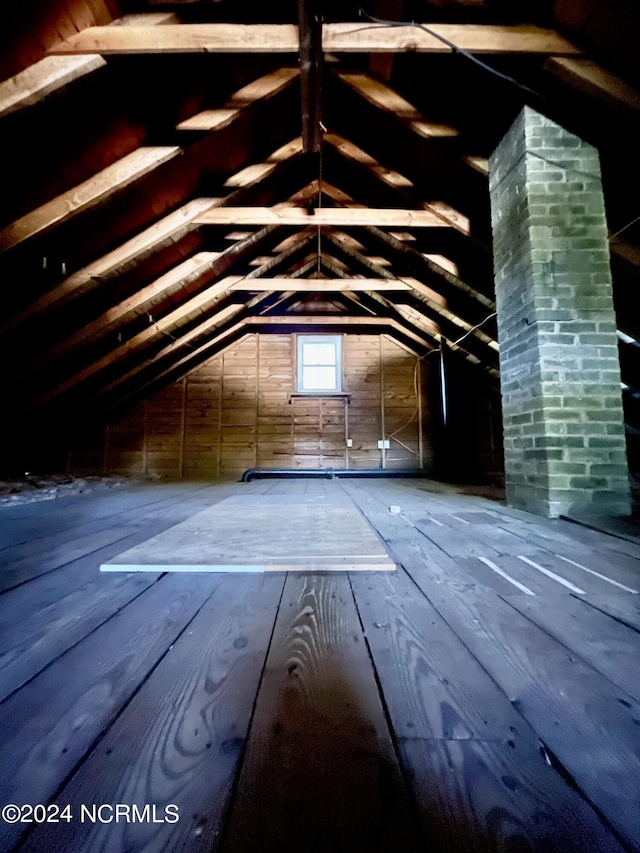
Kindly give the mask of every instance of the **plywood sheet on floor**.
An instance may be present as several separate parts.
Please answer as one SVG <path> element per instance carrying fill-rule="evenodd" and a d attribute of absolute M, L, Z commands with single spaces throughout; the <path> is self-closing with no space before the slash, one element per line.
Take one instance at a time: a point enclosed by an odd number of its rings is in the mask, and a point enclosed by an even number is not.
<path fill-rule="evenodd" d="M 335 501 L 321 495 L 297 496 L 248 494 L 234 496 L 196 514 L 186 521 L 125 552 L 101 567 L 102 571 L 262 571 L 393 570 L 395 566 L 375 532 L 354 506 L 343 498 Z"/>

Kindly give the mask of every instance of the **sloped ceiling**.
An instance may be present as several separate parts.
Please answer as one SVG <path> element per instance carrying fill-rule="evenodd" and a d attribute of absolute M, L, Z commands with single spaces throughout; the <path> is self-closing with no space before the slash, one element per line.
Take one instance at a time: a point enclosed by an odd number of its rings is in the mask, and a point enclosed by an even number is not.
<path fill-rule="evenodd" d="M 621 344 L 632 426 L 634 390 L 640 383 L 637 354 L 640 325 L 634 305 L 640 259 L 638 140 L 640 112 L 638 61 L 628 38 L 628 4 L 587 0 L 512 4 L 475 0 L 420 2 L 370 0 L 364 14 L 357 4 L 306 2 L 302 12 L 325 21 L 323 68 L 299 62 L 296 3 L 173 2 L 118 3 L 113 0 L 31 0 L 11 9 L 2 55 L 0 101 L 5 177 L 0 213 L 0 274 L 3 282 L 2 343 L 5 368 L 1 377 L 8 457 L 24 442 L 57 442 L 178 377 L 248 333 L 306 329 L 384 332 L 422 356 L 440 345 L 441 336 L 478 379 L 497 387 L 498 366 L 491 266 L 487 158 L 525 101 L 599 146 L 603 160 L 619 326 L 628 339 Z M 419 28 L 400 29 L 371 22 L 367 15 L 390 21 L 422 21 L 490 67 L 483 67 Z M 308 133 L 319 127 L 320 151 Z"/>

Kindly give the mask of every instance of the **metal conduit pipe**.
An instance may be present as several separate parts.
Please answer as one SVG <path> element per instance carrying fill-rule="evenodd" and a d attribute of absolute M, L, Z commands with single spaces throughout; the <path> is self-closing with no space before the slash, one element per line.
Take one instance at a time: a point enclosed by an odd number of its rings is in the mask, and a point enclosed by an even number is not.
<path fill-rule="evenodd" d="M 368 469 L 318 468 L 309 469 L 301 468 L 293 469 L 251 468 L 244 471 L 241 478 L 241 482 L 249 482 L 255 479 L 270 478 L 316 477 L 330 479 L 338 477 L 357 477 L 361 478 L 386 477 L 398 478 L 429 477 L 429 472 L 424 469 L 416 468 L 372 468 Z"/>

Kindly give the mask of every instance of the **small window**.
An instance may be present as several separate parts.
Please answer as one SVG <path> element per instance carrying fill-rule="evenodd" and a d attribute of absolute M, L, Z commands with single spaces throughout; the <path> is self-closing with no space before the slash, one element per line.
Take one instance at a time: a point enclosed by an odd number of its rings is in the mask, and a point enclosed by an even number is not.
<path fill-rule="evenodd" d="M 298 392 L 320 392 L 335 393 L 341 391 L 341 338 L 337 336 L 321 336 L 298 336 Z"/>

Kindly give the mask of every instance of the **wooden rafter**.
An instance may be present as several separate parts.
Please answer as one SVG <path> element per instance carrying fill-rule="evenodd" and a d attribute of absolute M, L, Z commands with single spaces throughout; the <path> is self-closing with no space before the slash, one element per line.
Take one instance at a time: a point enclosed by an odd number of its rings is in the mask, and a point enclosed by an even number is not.
<path fill-rule="evenodd" d="M 51 311 L 62 307 L 96 289 L 106 286 L 112 278 L 118 278 L 130 269 L 142 263 L 152 255 L 172 243 L 177 242 L 199 226 L 195 222 L 196 216 L 214 205 L 232 204 L 257 198 L 264 200 L 264 187 L 277 173 L 279 169 L 290 166 L 302 151 L 302 141 L 298 137 L 275 151 L 263 162 L 246 167 L 228 178 L 225 185 L 234 188 L 228 195 L 220 199 L 194 199 L 156 222 L 151 226 L 107 254 L 69 276 L 57 285 L 0 325 L 0 332 L 5 334 L 36 317 L 41 319 Z"/>
<path fill-rule="evenodd" d="M 276 230 L 272 225 L 235 243 L 220 253 L 205 252 L 199 253 L 179 264 L 160 277 L 117 304 L 64 340 L 52 347 L 38 361 L 47 366 L 75 348 L 96 340 L 119 327 L 132 315 L 146 313 L 152 316 L 153 302 L 168 290 L 183 289 L 183 302 L 169 314 L 97 361 L 88 365 L 63 384 L 65 389 L 101 370 L 136 346 L 143 346 L 157 334 L 181 319 L 188 313 L 199 309 L 201 303 L 206 304 L 209 299 L 225 292 L 243 277 L 226 275 L 234 265 L 246 259 L 268 241 L 273 239 Z M 23 378 L 23 371 L 18 371 L 15 376 L 19 380 Z"/>
<path fill-rule="evenodd" d="M 81 297 L 107 283 L 113 277 L 120 275 L 132 266 L 140 263 L 154 252 L 180 239 L 189 231 L 197 227 L 194 222 L 196 216 L 210 206 L 211 200 L 196 199 L 184 205 L 112 251 L 69 276 L 5 322 L 0 329 L 4 333 L 21 326 L 36 316 L 41 318 L 52 310 L 67 305 L 71 300 Z"/>
<path fill-rule="evenodd" d="M 461 136 L 459 130 L 451 125 L 430 121 L 423 115 L 409 102 L 391 88 L 365 73 L 357 72 L 337 71 L 338 77 L 353 90 L 374 106 L 400 120 L 413 132 L 427 139 L 436 138 L 443 140 L 451 139 L 456 140 Z"/>
<path fill-rule="evenodd" d="M 158 167 L 179 155 L 182 149 L 177 146 L 142 146 L 114 163 L 74 188 L 64 193 L 17 220 L 0 231 L 0 254 L 35 236 L 43 234 L 104 201 Z"/>
<path fill-rule="evenodd" d="M 462 350 L 466 351 L 471 343 L 471 349 L 483 352 L 493 360 L 498 349 L 497 342 L 482 329 L 478 329 L 447 308 L 434 298 L 431 289 L 414 277 L 396 277 L 357 250 L 347 246 L 340 240 L 341 234 L 333 234 L 328 238 L 339 250 L 355 260 L 359 265 L 375 274 L 382 276 L 385 281 L 399 280 L 409 286 L 414 305 L 412 318 L 419 326 L 425 317 L 429 323 L 434 322 L 441 326 L 444 332 L 454 340 L 468 334 L 470 340 Z M 379 304 L 393 304 L 371 291 L 368 295 Z M 401 306 L 394 303 L 394 308 L 402 312 Z M 486 352 L 487 348 L 494 352 Z"/>
<path fill-rule="evenodd" d="M 192 314 L 215 311 L 219 306 L 222 311 L 235 306 L 220 305 L 228 286 L 217 283 L 210 286 L 204 291 L 183 303 L 164 317 L 152 321 L 150 325 L 106 354 L 85 366 L 66 379 L 33 400 L 33 409 L 41 408 L 57 397 L 82 383 L 131 354 L 134 350 L 141 350 L 152 341 L 164 334 L 172 334 L 171 330 Z"/>
<path fill-rule="evenodd" d="M 222 107 L 203 110 L 186 119 L 177 125 L 177 129 L 183 131 L 209 132 L 222 130 L 236 120 L 247 106 L 256 102 L 269 100 L 288 88 L 298 76 L 299 72 L 294 68 L 279 68 L 260 78 L 251 82 L 234 93 Z"/>
<path fill-rule="evenodd" d="M 432 201 L 426 202 L 419 199 L 412 181 L 395 170 L 383 165 L 373 157 L 358 146 L 338 134 L 329 133 L 323 138 L 327 147 L 337 152 L 344 160 L 347 167 L 351 170 L 360 170 L 374 183 L 382 183 L 385 189 L 394 194 L 402 205 L 411 208 L 420 208 L 431 212 L 442 220 L 443 225 L 452 227 L 468 237 L 470 233 L 469 219 L 450 205 L 442 201 Z"/>
<path fill-rule="evenodd" d="M 439 266 L 415 249 L 387 232 L 375 227 L 369 227 L 364 230 L 365 235 L 369 235 L 387 256 L 401 262 L 421 281 L 432 281 L 435 289 L 447 297 L 458 301 L 463 298 L 490 311 L 496 310 L 494 301 L 466 283 L 461 279 Z"/>
<path fill-rule="evenodd" d="M 106 200 L 119 191 L 169 160 L 183 153 L 184 149 L 177 146 L 158 146 L 154 147 L 140 147 L 84 182 L 24 216 L 0 231 L 0 253 L 67 221 L 72 217 Z M 224 118 L 217 121 L 211 118 L 207 119 L 209 131 L 221 131 L 240 118 L 243 111 L 255 103 L 275 96 L 292 84 L 298 73 L 295 69 L 278 69 L 242 88 L 232 95 L 222 109 Z M 295 151 L 286 151 L 281 153 L 283 159 Z M 281 161 L 274 161 L 274 168 Z M 295 140 L 290 145 L 297 145 Z M 218 200 L 212 199 L 210 204 Z"/>
<path fill-rule="evenodd" d="M 29 66 L 23 71 L 0 83 L 0 117 L 40 102 L 47 96 L 78 79 L 106 66 L 105 60 L 99 55 L 86 54 L 77 56 L 49 56 Z M 179 23 L 175 13 L 165 12 L 163 13 L 146 13 L 127 15 L 112 22 L 109 26 L 154 26 Z"/>
<path fill-rule="evenodd" d="M 227 339 L 242 328 L 242 320 L 258 306 L 270 304 L 273 295 L 261 293 L 243 305 L 229 304 L 197 323 L 188 332 L 175 334 L 169 342 L 149 356 L 140 358 L 134 366 L 108 383 L 103 385 L 81 403 L 83 407 L 92 406 L 97 399 L 105 397 L 120 386 L 129 383 L 145 371 L 153 367 L 158 367 L 151 380 L 139 384 L 131 394 L 122 395 L 119 400 L 125 400 L 134 393 L 138 392 L 151 382 L 155 382 L 167 373 L 176 370 L 184 362 L 188 361 L 204 342 L 202 338 L 206 338 L 206 343 L 210 343 L 213 338 Z M 181 350 L 182 354 L 168 365 L 162 363 Z"/>
<path fill-rule="evenodd" d="M 632 117 L 636 122 L 640 120 L 640 91 L 618 76 L 607 70 L 592 60 L 584 58 L 572 58 L 552 57 L 544 64 L 544 69 L 558 80 L 587 96 L 628 116 Z"/>
<path fill-rule="evenodd" d="M 156 31 L 147 27 L 90 27 L 51 48 L 50 52 L 57 54 L 92 53 L 97 54 L 162 53 L 299 53 L 298 29 L 293 24 L 226 24 L 185 24 L 164 26 Z M 429 24 L 427 28 L 469 52 L 498 54 L 505 53 L 577 56 L 579 49 L 552 30 L 529 25 L 509 26 L 462 24 Z M 451 53 L 453 48 L 417 26 L 389 27 L 353 22 L 324 24 L 322 38 L 324 50 L 333 53 L 396 53 L 400 52 Z"/>

